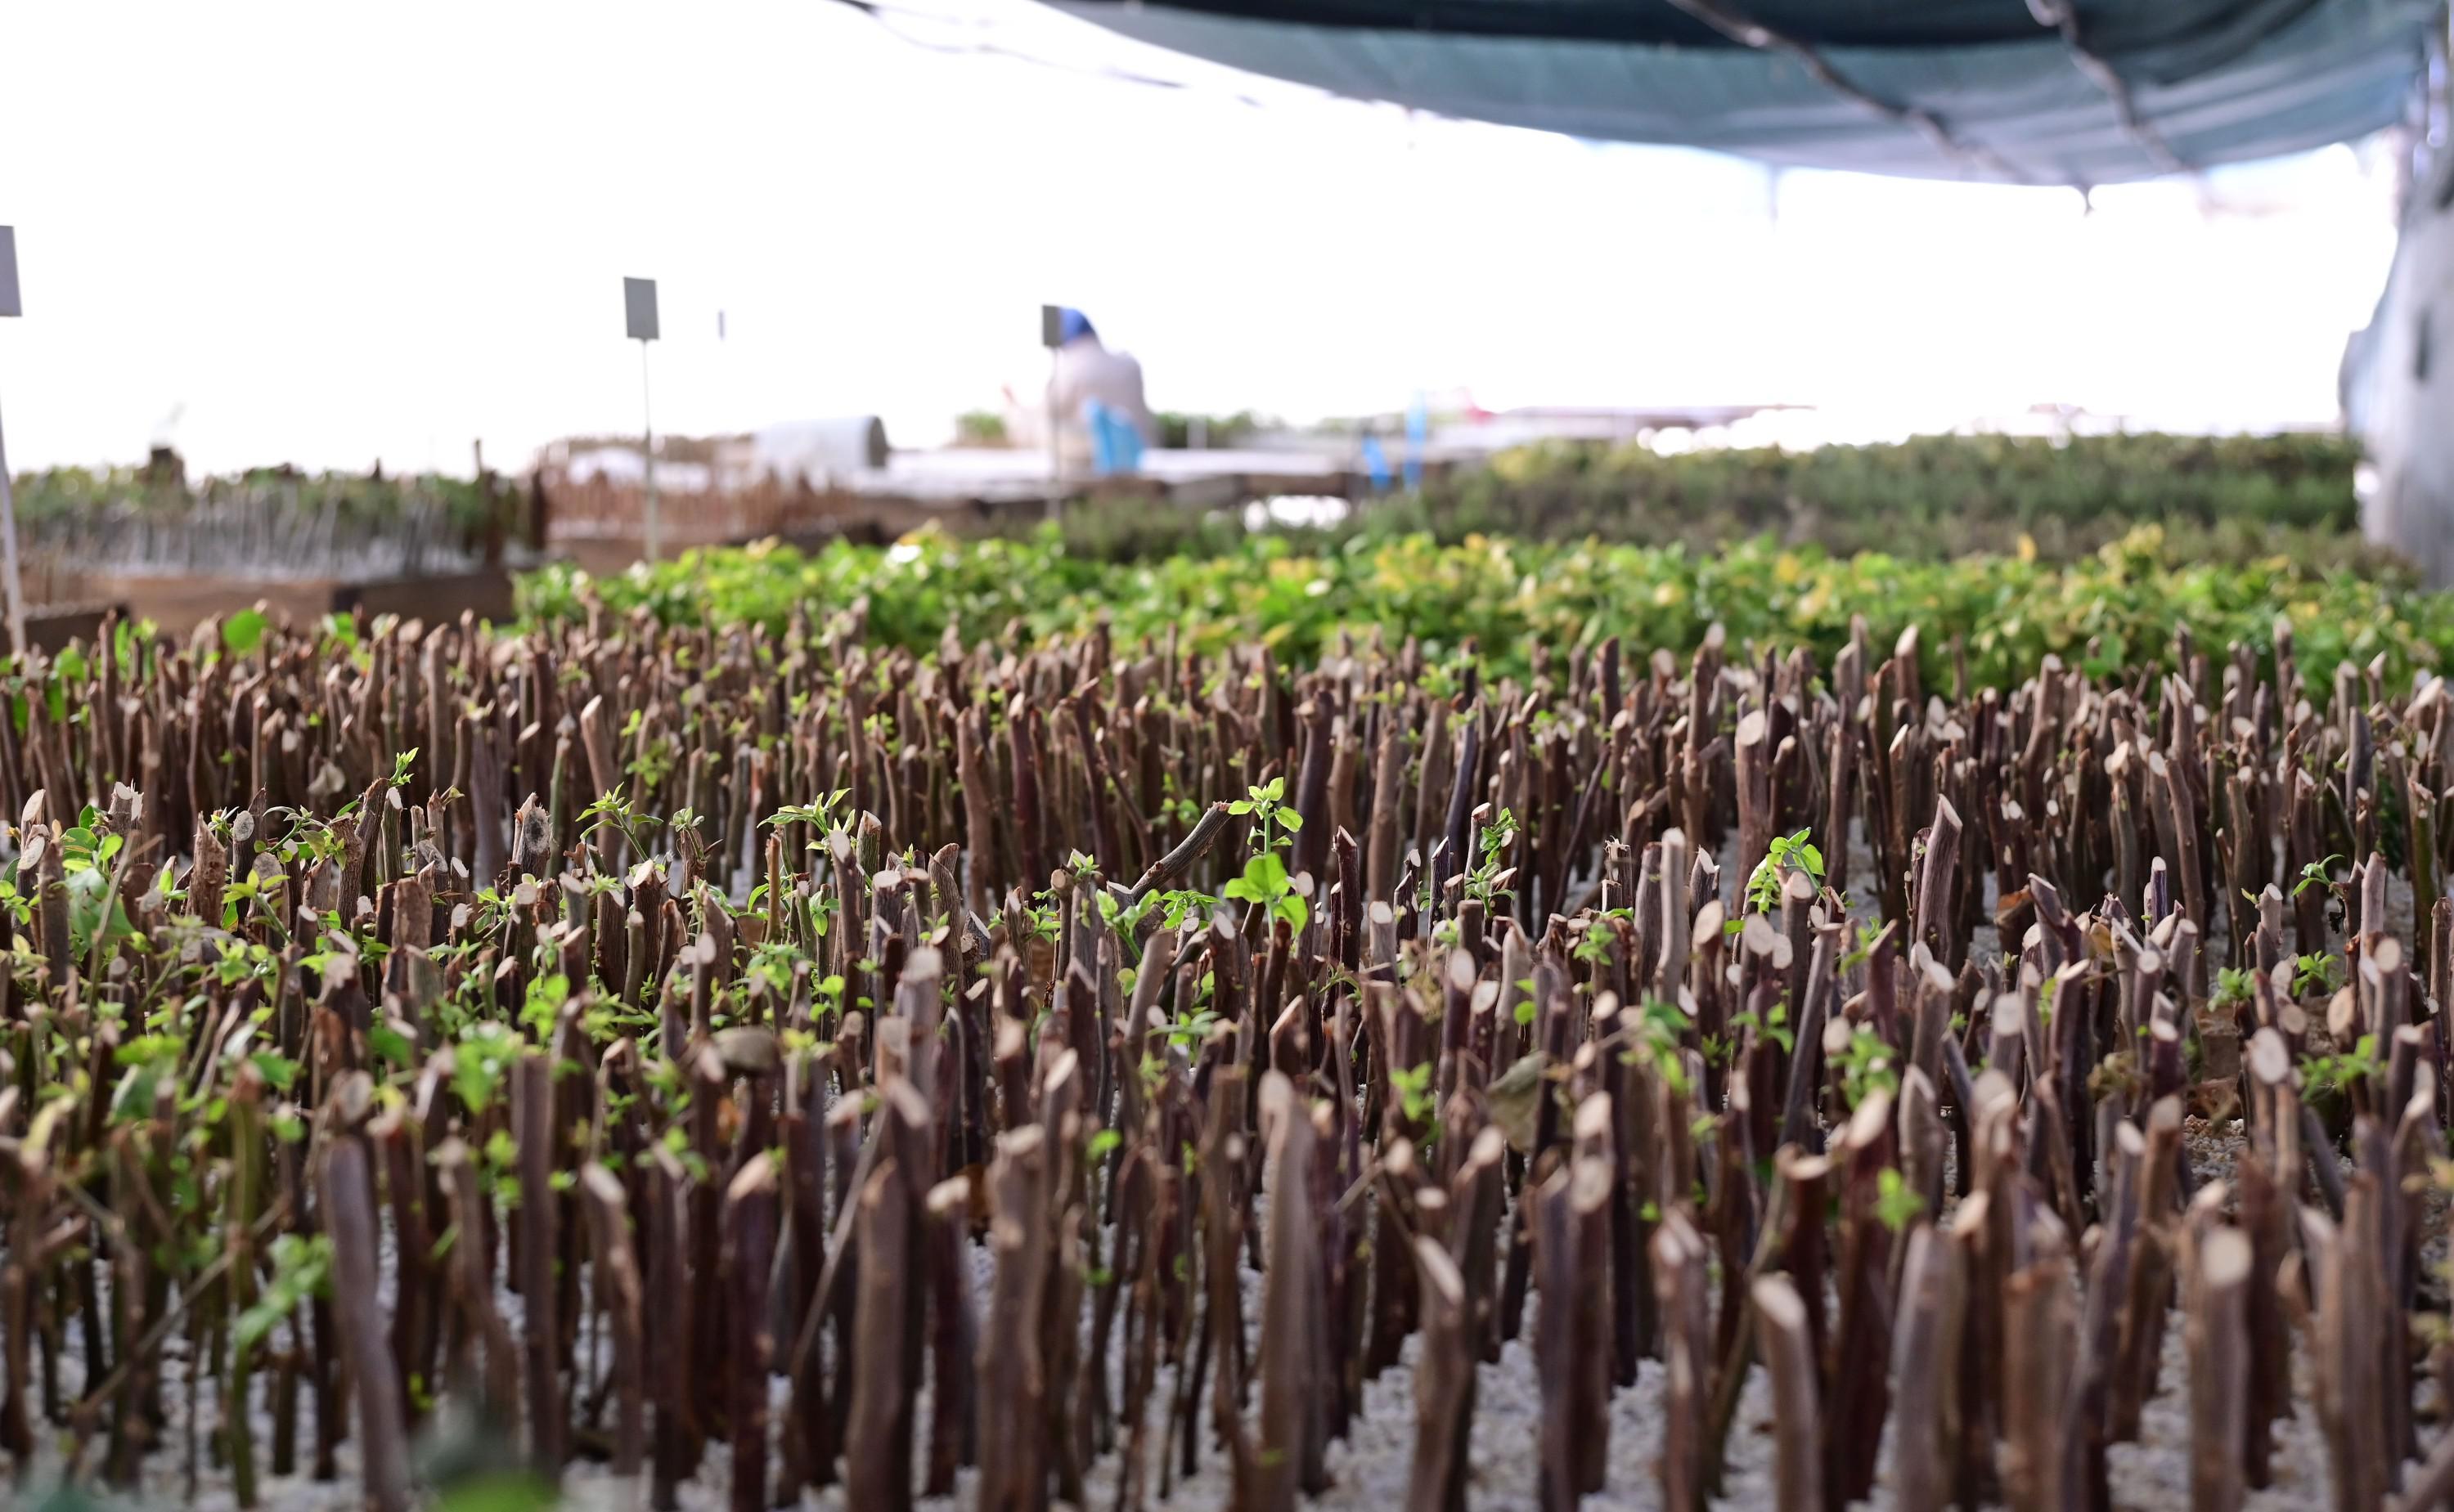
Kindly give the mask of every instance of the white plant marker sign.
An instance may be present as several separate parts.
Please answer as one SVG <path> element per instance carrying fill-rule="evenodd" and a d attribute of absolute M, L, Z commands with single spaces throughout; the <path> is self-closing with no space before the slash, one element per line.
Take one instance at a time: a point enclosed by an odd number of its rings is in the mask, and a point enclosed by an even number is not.
<path fill-rule="evenodd" d="M 649 562 L 657 561 L 659 545 L 657 487 L 655 479 L 648 357 L 649 344 L 659 337 L 656 287 L 654 279 L 624 277 L 626 336 L 641 343 L 642 368 L 644 494 L 644 555 Z"/>
<path fill-rule="evenodd" d="M 5 449 L 5 437 L 0 435 L 0 570 L 4 570 L 11 645 L 22 659 L 30 651 L 25 626 L 25 608 L 19 564 L 19 547 L 10 478 Z M 13 228 L 0 225 L 0 317 L 20 317 L 22 312 Z"/>

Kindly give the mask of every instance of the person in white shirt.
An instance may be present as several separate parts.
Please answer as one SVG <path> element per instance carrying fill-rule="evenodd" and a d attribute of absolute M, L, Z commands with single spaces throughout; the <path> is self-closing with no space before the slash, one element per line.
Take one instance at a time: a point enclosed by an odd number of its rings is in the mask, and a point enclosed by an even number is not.
<path fill-rule="evenodd" d="M 1070 308 L 1062 310 L 1060 335 L 1048 393 L 1056 420 L 1060 462 L 1068 474 L 1091 471 L 1097 457 L 1090 408 L 1095 402 L 1105 410 L 1110 422 L 1129 426 L 1143 447 L 1153 443 L 1156 428 L 1146 400 L 1142 367 L 1131 354 L 1107 349 L 1087 315 Z M 1026 447 L 1045 448 L 1046 411 L 1014 404 L 1009 390 L 1008 434 Z"/>

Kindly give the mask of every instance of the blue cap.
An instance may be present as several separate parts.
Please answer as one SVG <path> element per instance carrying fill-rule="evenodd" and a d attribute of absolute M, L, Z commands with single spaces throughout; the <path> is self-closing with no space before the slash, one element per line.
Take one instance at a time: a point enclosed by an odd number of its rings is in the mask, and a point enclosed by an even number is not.
<path fill-rule="evenodd" d="M 1079 310 L 1069 307 L 1062 309 L 1060 319 L 1060 333 L 1061 341 L 1068 344 L 1080 337 L 1096 335 L 1096 330 L 1090 319 Z"/>

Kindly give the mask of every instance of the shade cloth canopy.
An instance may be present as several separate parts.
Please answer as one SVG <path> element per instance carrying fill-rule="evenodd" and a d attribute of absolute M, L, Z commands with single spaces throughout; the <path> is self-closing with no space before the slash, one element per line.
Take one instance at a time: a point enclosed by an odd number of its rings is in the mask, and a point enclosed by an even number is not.
<path fill-rule="evenodd" d="M 2401 119 L 2424 63 L 2436 0 L 1049 0 L 1056 8 L 1142 42 L 1349 96 L 1596 139 L 1692 146 L 1791 165 L 1918 176 L 2091 186 L 2303 150 L 2359 136 Z"/>

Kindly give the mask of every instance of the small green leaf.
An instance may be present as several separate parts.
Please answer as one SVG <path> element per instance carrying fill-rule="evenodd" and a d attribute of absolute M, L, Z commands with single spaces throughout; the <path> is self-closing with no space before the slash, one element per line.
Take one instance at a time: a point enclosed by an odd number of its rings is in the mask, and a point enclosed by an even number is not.
<path fill-rule="evenodd" d="M 232 615 L 222 624 L 221 634 L 223 644 L 233 655 L 246 656 L 255 651 L 262 642 L 268 629 L 268 621 L 263 613 L 250 607 Z"/>
<path fill-rule="evenodd" d="M 413 1060 L 413 1049 L 407 1036 L 387 1025 L 379 1023 L 372 1025 L 369 1030 L 369 1047 L 378 1059 L 399 1065 L 408 1065 Z"/>
<path fill-rule="evenodd" d="M 1880 1170 L 1877 1213 L 1881 1222 L 1895 1233 L 1901 1231 L 1926 1207 L 1923 1198 L 1908 1187 L 1898 1167 L 1885 1167 Z"/>
<path fill-rule="evenodd" d="M 1289 879 L 1283 863 L 1275 851 L 1264 851 L 1250 859 L 1245 865 L 1241 880 L 1256 889 L 1256 897 L 1262 901 L 1277 898 L 1288 890 Z"/>

